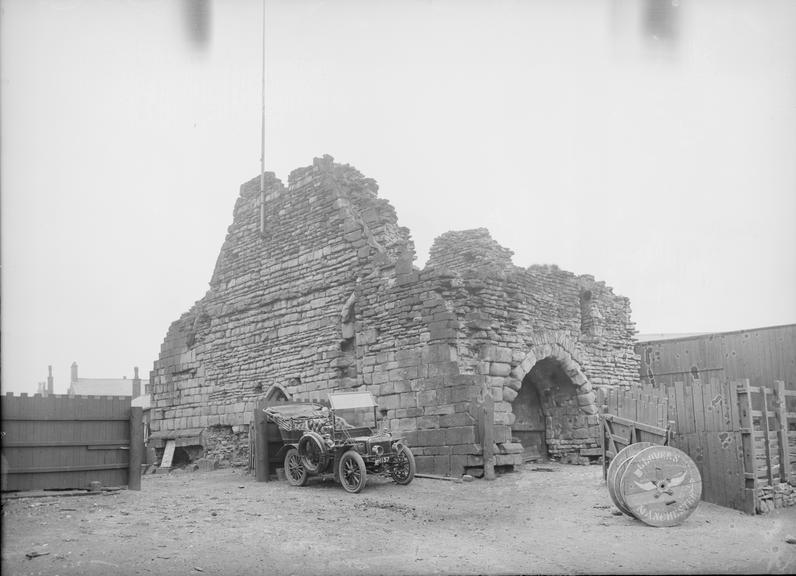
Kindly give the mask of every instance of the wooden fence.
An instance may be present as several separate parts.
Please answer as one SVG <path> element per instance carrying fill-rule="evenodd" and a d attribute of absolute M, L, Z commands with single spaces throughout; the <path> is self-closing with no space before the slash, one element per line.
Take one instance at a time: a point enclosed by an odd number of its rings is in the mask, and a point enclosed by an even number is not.
<path fill-rule="evenodd" d="M 660 428 L 667 428 L 669 444 L 686 452 L 698 467 L 703 483 L 702 500 L 753 514 L 774 507 L 796 503 L 796 493 L 787 483 L 796 484 L 796 391 L 786 390 L 783 382 L 776 382 L 771 386 L 752 387 L 748 380 L 724 381 L 714 378 L 706 381 L 697 378 L 668 384 L 660 389 L 652 389 L 647 385 L 633 392 L 611 392 L 598 398 L 603 406 L 604 462 L 629 443 L 644 441 L 661 442 Z M 661 415 L 662 406 L 666 406 L 666 426 Z"/>
<path fill-rule="evenodd" d="M 131 397 L 72 397 L 64 395 L 30 396 L 23 394 L 17 398 L 11 392 L 2 398 L 2 449 L 4 464 L 3 491 L 54 489 L 85 489 L 95 480 L 106 486 L 126 486 L 130 489 L 140 489 L 143 437 L 142 409 L 138 407 L 131 408 Z"/>
<path fill-rule="evenodd" d="M 673 445 L 688 453 L 698 466 L 703 479 L 703 500 L 754 514 L 769 509 L 772 504 L 781 505 L 783 498 L 790 498 L 789 490 L 779 494 L 775 489 L 796 479 L 792 465 L 796 448 L 796 412 L 788 407 L 796 398 L 796 392 L 785 390 L 784 382 L 776 382 L 770 387 L 752 387 L 748 380 L 728 381 L 691 379 L 688 383 L 677 382 L 666 387 L 670 408 L 669 417 L 676 422 L 676 433 L 673 438 Z"/>

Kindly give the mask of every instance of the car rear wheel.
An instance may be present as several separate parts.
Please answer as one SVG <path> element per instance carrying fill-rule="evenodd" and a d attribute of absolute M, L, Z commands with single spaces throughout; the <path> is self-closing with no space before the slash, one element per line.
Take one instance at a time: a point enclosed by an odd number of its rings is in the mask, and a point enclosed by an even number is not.
<path fill-rule="evenodd" d="M 316 432 L 311 431 L 305 433 L 299 441 L 298 448 L 302 463 L 306 471 L 310 474 L 317 474 L 322 472 L 328 462 L 326 448 L 322 437 Z"/>
<path fill-rule="evenodd" d="M 415 475 L 416 467 L 414 458 L 410 449 L 406 446 L 402 446 L 395 457 L 395 461 L 390 471 L 390 475 L 395 482 L 402 485 L 407 485 L 412 482 Z"/>
<path fill-rule="evenodd" d="M 364 488 L 367 478 L 367 474 L 364 461 L 358 453 L 350 449 L 342 455 L 339 464 L 339 480 L 344 489 L 350 493 L 358 493 Z"/>
<path fill-rule="evenodd" d="M 304 486 L 307 482 L 308 474 L 302 463 L 301 458 L 298 452 L 295 448 L 291 448 L 286 454 L 284 466 L 285 474 L 288 483 L 294 486 Z"/>

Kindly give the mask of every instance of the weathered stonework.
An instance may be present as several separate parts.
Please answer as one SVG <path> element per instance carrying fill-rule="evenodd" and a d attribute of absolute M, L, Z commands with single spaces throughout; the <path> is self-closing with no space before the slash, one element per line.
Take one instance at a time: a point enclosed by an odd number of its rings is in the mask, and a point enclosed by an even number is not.
<path fill-rule="evenodd" d="M 239 459 L 248 447 L 248 428 L 257 398 L 277 391 L 298 399 L 324 399 L 331 389 L 363 387 L 373 392 L 394 429 L 404 433 L 416 456 L 419 471 L 460 475 L 465 468 L 482 465 L 482 405 L 488 395 L 493 399 L 496 465 L 521 463 L 523 450 L 512 433 L 518 394 L 527 385 L 540 390 L 546 451 L 550 456 L 584 458 L 599 446 L 594 386 L 631 386 L 638 378 L 638 357 L 634 354 L 629 302 L 590 276 L 576 276 L 552 266 L 514 267 L 509 250 L 498 245 L 485 229 L 449 232 L 436 239 L 424 270 L 413 267 L 414 246 L 407 229 L 399 226 L 393 206 L 377 196 L 377 184 L 349 166 L 336 164 L 327 156 L 291 173 L 287 187 L 267 174 L 263 232 L 260 228 L 259 178 L 243 185 L 207 294 L 170 327 L 151 375 L 153 391 L 152 438 L 156 444 L 172 438 L 183 446 L 200 446 L 218 458 Z M 239 438 L 234 442 L 219 426 Z"/>

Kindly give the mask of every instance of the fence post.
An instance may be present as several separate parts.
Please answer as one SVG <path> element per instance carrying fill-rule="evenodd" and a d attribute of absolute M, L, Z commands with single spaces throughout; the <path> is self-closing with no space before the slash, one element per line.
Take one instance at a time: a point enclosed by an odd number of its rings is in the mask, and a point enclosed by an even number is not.
<path fill-rule="evenodd" d="M 130 414 L 130 442 L 128 472 L 128 490 L 141 490 L 141 467 L 143 459 L 144 446 L 143 431 L 143 411 L 142 407 L 131 407 Z"/>
<path fill-rule="evenodd" d="M 743 510 L 749 514 L 755 514 L 758 495 L 757 491 L 756 462 L 757 457 L 755 444 L 750 385 L 748 378 L 737 383 L 737 392 L 739 405 L 740 429 L 743 452 L 744 482 Z"/>
<path fill-rule="evenodd" d="M 603 480 L 607 482 L 607 471 L 608 465 L 607 461 L 606 440 L 606 425 L 604 417 L 604 407 L 599 416 L 600 444 L 602 459 L 601 457 L 602 462 Z"/>
<path fill-rule="evenodd" d="M 254 417 L 255 427 L 255 442 L 256 456 L 255 461 L 256 481 L 261 482 L 269 482 L 269 478 L 268 430 L 266 414 L 263 410 L 264 403 L 259 400 L 256 404 Z"/>
<path fill-rule="evenodd" d="M 496 459 L 494 455 L 494 404 L 492 396 L 487 393 L 482 406 L 482 416 L 481 421 L 483 426 L 482 441 L 482 453 L 484 465 L 484 476 L 485 480 L 495 480 L 495 464 Z"/>
<path fill-rule="evenodd" d="M 780 482 L 785 483 L 789 481 L 791 470 L 790 455 L 788 441 L 787 405 L 784 381 L 775 381 L 774 393 L 775 399 L 775 413 L 779 452 L 780 472 Z"/>
<path fill-rule="evenodd" d="M 770 426 L 769 417 L 768 402 L 767 398 L 769 391 L 765 386 L 760 386 L 762 408 L 761 421 L 761 426 L 763 433 L 764 445 L 766 461 L 766 472 L 769 485 L 773 486 L 774 482 L 773 469 L 773 461 L 771 451 Z"/>

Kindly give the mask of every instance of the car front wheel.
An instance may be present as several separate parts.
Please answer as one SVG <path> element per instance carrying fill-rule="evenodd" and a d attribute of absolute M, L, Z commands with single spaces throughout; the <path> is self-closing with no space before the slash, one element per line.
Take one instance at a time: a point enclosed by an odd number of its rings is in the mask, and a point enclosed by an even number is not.
<path fill-rule="evenodd" d="M 339 464 L 339 479 L 341 484 L 346 491 L 350 493 L 358 493 L 364 488 L 367 479 L 366 474 L 366 469 L 364 461 L 358 453 L 350 449 L 342 455 Z"/>
<path fill-rule="evenodd" d="M 402 446 L 396 455 L 394 463 L 390 471 L 390 475 L 395 482 L 402 485 L 407 485 L 412 482 L 415 475 L 416 466 L 412 451 L 406 446 Z"/>
<path fill-rule="evenodd" d="M 307 482 L 308 475 L 297 450 L 295 448 L 291 448 L 286 454 L 284 466 L 285 474 L 288 483 L 294 486 L 304 486 Z"/>

